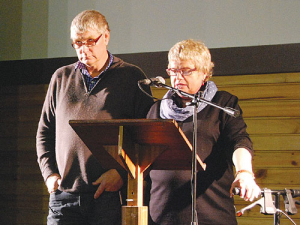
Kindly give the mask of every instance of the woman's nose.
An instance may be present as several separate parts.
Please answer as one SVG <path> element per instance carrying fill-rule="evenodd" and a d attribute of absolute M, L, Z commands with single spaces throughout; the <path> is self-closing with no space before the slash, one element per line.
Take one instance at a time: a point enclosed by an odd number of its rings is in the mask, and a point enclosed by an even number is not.
<path fill-rule="evenodd" d="M 178 79 L 182 79 L 185 77 L 183 76 L 181 71 L 176 71 L 176 73 L 175 77 Z"/>

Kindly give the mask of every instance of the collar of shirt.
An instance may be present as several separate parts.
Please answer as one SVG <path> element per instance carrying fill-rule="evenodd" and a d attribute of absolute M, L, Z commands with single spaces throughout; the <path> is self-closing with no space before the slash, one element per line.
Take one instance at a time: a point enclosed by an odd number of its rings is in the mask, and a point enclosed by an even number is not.
<path fill-rule="evenodd" d="M 94 77 L 91 76 L 87 69 L 86 65 L 78 61 L 75 66 L 75 70 L 80 69 L 81 72 L 84 76 L 87 88 L 89 92 L 96 84 L 100 77 L 104 72 L 108 70 L 111 65 L 113 61 L 113 56 L 108 50 L 109 59 L 109 63 L 105 70 L 101 72 L 98 76 Z"/>

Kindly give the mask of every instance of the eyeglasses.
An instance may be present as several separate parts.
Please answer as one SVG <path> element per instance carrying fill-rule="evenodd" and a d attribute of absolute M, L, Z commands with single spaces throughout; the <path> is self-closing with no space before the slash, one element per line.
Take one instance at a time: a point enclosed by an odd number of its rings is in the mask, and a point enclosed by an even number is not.
<path fill-rule="evenodd" d="M 88 39 L 86 42 L 76 41 L 73 43 L 72 42 L 72 47 L 76 49 L 80 49 L 79 48 L 84 45 L 87 47 L 90 47 L 95 46 L 98 41 L 102 36 L 104 34 L 101 34 L 98 38 L 94 39 Z"/>
<path fill-rule="evenodd" d="M 190 76 L 192 73 L 193 72 L 197 70 L 196 68 L 192 69 L 182 69 L 184 70 L 170 68 L 168 69 L 166 69 L 167 74 L 170 76 L 177 76 L 178 72 L 179 73 L 183 76 Z"/>

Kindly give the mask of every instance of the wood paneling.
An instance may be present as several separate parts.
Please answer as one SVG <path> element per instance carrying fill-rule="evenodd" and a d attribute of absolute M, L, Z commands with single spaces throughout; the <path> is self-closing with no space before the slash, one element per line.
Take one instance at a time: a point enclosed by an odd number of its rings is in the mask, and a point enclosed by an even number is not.
<path fill-rule="evenodd" d="M 271 168 L 275 168 L 277 169 L 281 167 L 286 168 L 291 168 L 296 169 L 300 174 L 300 151 L 298 150 L 290 151 L 292 150 L 287 150 L 285 149 L 284 151 L 280 150 L 268 150 L 264 151 L 260 150 L 260 151 L 256 150 L 253 157 L 253 163 L 255 166 L 255 168 L 267 168 L 265 167 Z"/>
<path fill-rule="evenodd" d="M 254 135 L 259 134 L 299 134 L 300 132 L 300 117 L 254 117 L 250 118 L 245 118 L 245 120 L 248 126 L 248 132 Z"/>
<path fill-rule="evenodd" d="M 250 75 L 240 76 L 215 77 L 213 78 L 219 89 L 227 91 L 238 96 L 245 120 L 248 126 L 248 131 L 253 142 L 254 147 L 253 166 L 257 182 L 261 188 L 268 188 L 273 190 L 296 189 L 300 190 L 300 96 L 300 73 L 286 73 L 284 74 Z M 246 212 L 242 217 L 238 217 L 239 224 L 273 224 L 274 219 L 272 215 L 264 215 L 260 213 L 260 206 L 255 206 L 254 208 Z M 242 200 L 237 196 L 235 196 L 236 208 L 240 209 L 250 204 Z M 290 216 L 298 225 L 300 222 L 300 214 Z M 282 215 L 281 224 L 291 224 L 291 222 Z M 281 196 L 281 209 L 284 210 L 283 198 Z M 300 207 L 297 205 L 298 211 Z"/>
<path fill-rule="evenodd" d="M 13 86 L 1 87 L 0 92 L 0 156 L 1 160 L 0 167 L 1 198 L 0 205 L 0 224 L 20 225 L 23 224 L 37 225 L 46 224 L 46 219 L 48 212 L 48 195 L 36 160 L 35 141 L 36 129 L 45 95 L 47 85 L 26 85 L 22 86 Z"/>

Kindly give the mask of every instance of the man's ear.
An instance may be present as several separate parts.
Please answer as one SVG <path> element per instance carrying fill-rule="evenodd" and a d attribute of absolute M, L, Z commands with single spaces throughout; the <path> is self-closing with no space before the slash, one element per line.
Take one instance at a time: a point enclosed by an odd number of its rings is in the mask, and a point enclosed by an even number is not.
<path fill-rule="evenodd" d="M 110 38 L 110 32 L 107 30 L 106 30 L 103 35 L 104 37 L 104 41 L 106 45 L 108 45 Z"/>

